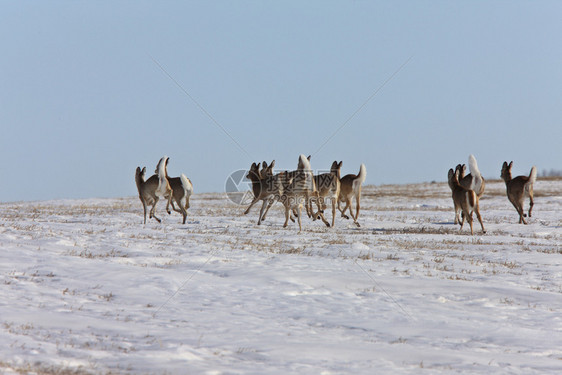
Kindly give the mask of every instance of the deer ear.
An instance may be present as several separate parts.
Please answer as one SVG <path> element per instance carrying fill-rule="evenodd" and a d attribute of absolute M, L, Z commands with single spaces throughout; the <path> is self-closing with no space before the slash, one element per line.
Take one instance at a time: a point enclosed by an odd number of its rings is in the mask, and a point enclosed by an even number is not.
<path fill-rule="evenodd" d="M 273 160 L 269 166 L 271 168 L 273 168 L 275 164 L 275 160 Z"/>
<path fill-rule="evenodd" d="M 311 155 L 310 154 L 307 158 L 309 162 L 311 158 Z"/>
<path fill-rule="evenodd" d="M 145 172 L 146 174 L 146 167 L 143 167 L 142 171 L 140 172 L 144 174 Z"/>
<path fill-rule="evenodd" d="M 511 169 L 513 165 L 513 161 L 511 161 L 509 165 L 509 169 Z"/>
<path fill-rule="evenodd" d="M 343 161 L 340 161 L 339 166 L 340 169 L 343 163 Z"/>

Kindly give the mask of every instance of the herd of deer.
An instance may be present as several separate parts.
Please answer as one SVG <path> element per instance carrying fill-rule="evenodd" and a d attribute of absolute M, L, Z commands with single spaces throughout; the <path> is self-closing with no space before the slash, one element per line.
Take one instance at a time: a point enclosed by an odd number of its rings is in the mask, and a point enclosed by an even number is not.
<path fill-rule="evenodd" d="M 341 178 L 340 173 L 342 162 L 333 161 L 329 173 L 314 175 L 310 163 L 310 156 L 299 155 L 297 170 L 288 172 L 284 171 L 277 174 L 273 174 L 274 160 L 268 166 L 267 162 L 252 164 L 246 177 L 251 181 L 254 198 L 244 213 L 248 214 L 251 208 L 259 201 L 263 201 L 257 224 L 264 220 L 269 209 L 277 201 L 282 203 L 285 209 L 285 228 L 290 217 L 294 223 L 293 215 L 297 217 L 300 232 L 302 229 L 301 216 L 303 205 L 306 209 L 307 215 L 314 220 L 320 219 L 330 228 L 330 224 L 324 216 L 324 211 L 327 207 L 327 201 L 330 201 L 332 214 L 332 228 L 335 224 L 336 206 L 343 218 L 350 219 L 345 213 L 347 209 L 356 225 L 361 226 L 357 221 L 360 209 L 361 187 L 366 178 L 366 170 L 365 165 L 361 164 L 358 175 L 349 174 Z M 352 201 L 355 197 L 355 215 L 352 209 Z M 316 203 L 317 211 L 313 212 L 313 203 Z M 345 203 L 345 208 L 341 208 L 341 203 Z"/>
<path fill-rule="evenodd" d="M 243 214 L 247 215 L 256 203 L 262 202 L 257 224 L 261 224 L 273 204 L 278 201 L 284 205 L 285 221 L 283 227 L 287 226 L 289 218 L 294 222 L 296 217 L 301 232 L 302 228 L 301 218 L 303 207 L 311 220 L 321 219 L 328 227 L 335 225 L 336 209 L 340 211 L 342 217 L 348 219 L 347 209 L 355 225 L 360 226 L 358 219 L 360 208 L 361 189 L 366 177 L 366 166 L 361 164 L 358 175 L 350 174 L 340 177 L 342 162 L 334 161 L 328 173 L 314 175 L 310 163 L 310 156 L 299 155 L 297 170 L 274 173 L 275 160 L 270 163 L 252 163 L 246 177 L 251 181 L 254 198 Z M 149 217 L 161 221 L 155 214 L 155 208 L 160 197 L 167 200 L 166 212 L 171 215 L 170 204 L 173 210 L 181 213 L 185 224 L 189 207 L 189 199 L 193 192 L 193 184 L 184 174 L 173 178 L 168 176 L 167 169 L 169 158 L 165 156 L 158 162 L 154 175 L 145 180 L 146 168 L 137 167 L 135 178 L 139 195 L 144 211 L 144 221 L 146 225 L 147 207 L 151 206 Z M 455 215 L 455 224 L 460 224 L 461 231 L 466 218 L 473 235 L 473 223 L 472 214 L 475 213 L 482 227 L 482 232 L 486 233 L 479 210 L 479 200 L 485 190 L 485 181 L 480 173 L 475 157 L 470 154 L 468 162 L 470 173 L 465 176 L 467 165 L 461 164 L 448 171 L 448 183 L 451 188 Z M 526 194 L 530 197 L 529 218 L 533 207 L 533 185 L 536 179 L 536 167 L 532 167 L 529 176 L 512 177 L 511 171 L 513 163 L 503 162 L 501 177 L 506 184 L 508 198 L 519 214 L 519 223 L 527 224 L 523 207 L 523 201 Z M 324 215 L 328 201 L 331 205 L 332 220 L 331 225 Z M 352 199 L 355 199 L 355 214 L 352 208 Z M 341 203 L 345 204 L 342 210 Z"/>

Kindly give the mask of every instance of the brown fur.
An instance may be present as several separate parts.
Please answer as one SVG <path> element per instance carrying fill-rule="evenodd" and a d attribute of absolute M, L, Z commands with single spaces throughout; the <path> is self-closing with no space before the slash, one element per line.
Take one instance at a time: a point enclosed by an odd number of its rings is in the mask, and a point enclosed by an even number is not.
<path fill-rule="evenodd" d="M 526 215 L 523 208 L 525 193 L 529 194 L 530 202 L 530 207 L 527 215 L 531 218 L 531 214 L 534 203 L 533 196 L 533 187 L 536 177 L 536 167 L 532 168 L 529 176 L 518 176 L 513 179 L 511 171 L 513 164 L 512 160 L 509 165 L 505 161 L 502 166 L 501 177 L 506 183 L 507 196 L 509 200 L 513 205 L 519 214 L 519 223 L 528 224 L 525 220 Z"/>
<path fill-rule="evenodd" d="M 460 222 L 460 230 L 462 230 L 465 218 L 467 220 L 470 226 L 471 234 L 473 234 L 473 221 L 472 214 L 474 211 L 481 225 L 483 233 L 486 233 L 479 210 L 479 199 L 477 194 L 472 190 L 467 189 L 460 185 L 458 178 L 459 174 L 458 169 L 455 173 L 451 168 L 448 173 L 448 182 L 452 192 L 452 198 L 454 203 L 455 217 L 455 224 Z M 462 217 L 459 221 L 459 211 L 462 211 Z"/>
<path fill-rule="evenodd" d="M 469 174 L 465 176 L 466 170 L 467 168 L 465 164 L 458 164 L 455 171 L 459 171 L 459 176 L 458 178 L 460 185 L 469 190 L 471 186 L 472 186 L 474 177 L 469 172 Z M 481 198 L 484 192 L 485 188 L 485 180 L 482 176 L 482 183 L 480 189 L 476 192 L 479 198 Z"/>
<path fill-rule="evenodd" d="M 165 169 L 166 177 L 172 190 L 172 195 L 171 199 L 169 199 L 166 207 L 166 211 L 171 214 L 169 207 L 171 205 L 173 210 L 182 214 L 183 219 L 182 224 L 186 224 L 187 212 L 190 206 L 189 200 L 191 195 L 186 196 L 186 192 L 183 185 L 180 177 L 168 177 L 167 166 L 169 161 L 169 157 L 166 161 Z M 181 204 L 184 197 L 186 201 L 185 205 Z M 178 206 L 178 208 L 175 207 L 174 200 Z M 191 184 L 191 182 L 188 178 L 189 183 Z"/>
<path fill-rule="evenodd" d="M 288 222 L 291 209 L 295 212 L 298 220 L 299 228 L 299 234 L 302 230 L 302 223 L 301 219 L 302 213 L 302 208 L 303 204 L 308 205 L 311 199 L 318 199 L 318 193 L 312 172 L 309 167 L 302 163 L 300 159 L 305 157 L 302 154 L 299 158 L 298 169 L 292 176 L 286 176 L 283 185 L 284 188 L 280 200 L 285 205 L 285 220 L 284 227 L 286 227 Z"/>
<path fill-rule="evenodd" d="M 180 177 L 168 177 L 168 180 L 173 191 L 173 201 L 171 201 L 171 205 L 173 210 L 182 214 L 183 218 L 182 224 L 186 224 L 187 211 L 190 207 L 189 196 L 185 197 L 186 201 L 185 205 L 182 205 L 182 199 L 184 199 L 185 191 Z M 174 205 L 174 200 L 178 206 L 178 209 Z M 167 206 L 167 210 L 170 214 L 170 212 Z"/>
<path fill-rule="evenodd" d="M 344 213 L 349 207 L 349 213 L 353 219 L 355 224 L 359 227 L 358 218 L 360 210 L 360 202 L 362 185 L 360 180 L 365 178 L 365 176 L 361 176 L 361 168 L 360 171 L 357 175 L 353 174 L 349 174 L 340 179 L 340 191 L 338 201 L 338 208 L 341 212 L 341 216 L 347 219 L 350 218 Z M 356 204 L 355 215 L 353 214 L 352 205 L 352 199 L 355 198 Z M 346 204 L 342 211 L 340 204 L 342 202 Z M 354 190 L 354 184 L 358 184 L 358 185 Z"/>
<path fill-rule="evenodd" d="M 135 177 L 135 179 L 140 199 L 143 205 L 144 215 L 144 224 L 146 224 L 147 208 L 148 205 L 152 206 L 149 214 L 149 218 L 155 218 L 159 223 L 162 220 L 155 216 L 155 208 L 159 198 L 158 192 L 157 191 L 161 180 L 157 174 L 152 175 L 148 180 L 144 181 L 144 176 L 146 172 L 146 167 L 141 168 L 137 166 Z M 172 190 L 166 178 L 165 181 L 165 189 L 166 193 L 162 196 L 170 202 Z"/>
<path fill-rule="evenodd" d="M 333 161 L 330 172 L 314 176 L 315 183 L 318 191 L 319 201 L 318 203 L 319 211 L 313 214 L 313 219 L 321 218 L 324 223 L 329 227 L 330 225 L 328 221 L 324 218 L 323 213 L 327 206 L 325 200 L 328 199 L 331 201 L 332 213 L 332 227 L 335 225 L 336 209 L 341 187 L 340 178 L 340 173 L 342 162 Z"/>
<path fill-rule="evenodd" d="M 283 190 L 282 179 L 282 173 L 273 177 L 272 172 L 274 162 L 270 166 L 265 168 L 263 175 L 260 170 L 260 164 L 252 163 L 249 171 L 246 177 L 252 181 L 252 190 L 254 194 L 254 199 L 244 213 L 244 215 L 248 214 L 250 210 L 255 204 L 261 200 L 263 202 L 257 225 L 260 225 L 268 204 L 269 203 L 277 199 L 281 196 Z"/>

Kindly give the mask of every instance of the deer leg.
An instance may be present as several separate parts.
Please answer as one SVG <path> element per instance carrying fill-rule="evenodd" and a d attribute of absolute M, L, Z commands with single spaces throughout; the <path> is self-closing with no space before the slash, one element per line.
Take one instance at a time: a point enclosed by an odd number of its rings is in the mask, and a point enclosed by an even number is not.
<path fill-rule="evenodd" d="M 261 219 L 262 221 L 266 219 L 266 216 L 269 210 L 272 206 L 274 204 L 275 200 L 273 197 L 272 199 L 270 199 L 266 209 Z"/>
<path fill-rule="evenodd" d="M 182 213 L 183 219 L 182 224 L 184 224 L 186 223 L 187 213 L 187 209 L 183 206 L 178 203 L 180 209 L 181 215 Z"/>
<path fill-rule="evenodd" d="M 531 190 L 529 190 L 530 206 L 528 213 L 528 216 L 531 217 L 531 214 L 534 203 L 533 198 L 533 191 Z"/>
<path fill-rule="evenodd" d="M 161 219 L 160 219 L 155 215 L 154 210 L 156 205 L 154 205 L 151 210 L 151 212 L 150 217 L 155 219 L 160 223 L 161 223 Z"/>
<path fill-rule="evenodd" d="M 252 202 L 251 202 L 249 207 L 245 210 L 244 215 L 248 214 L 250 210 L 253 206 L 254 205 L 260 200 L 259 197 L 255 197 Z"/>
<path fill-rule="evenodd" d="M 351 201 L 352 200 L 346 199 L 345 203 L 346 203 L 345 207 L 344 208 L 341 212 L 342 217 L 346 219 L 349 219 L 349 216 L 345 215 L 345 211 L 349 208 L 350 208 Z M 350 209 L 350 213 L 351 213 L 351 209 Z"/>
<path fill-rule="evenodd" d="M 298 220 L 299 228 L 299 232 L 297 233 L 301 233 L 302 229 L 301 218 L 302 209 L 302 205 L 299 201 L 297 205 Z"/>
<path fill-rule="evenodd" d="M 327 227 L 330 227 L 330 224 L 329 223 L 325 218 L 322 212 L 319 211 L 316 215 L 322 220 Z"/>
<path fill-rule="evenodd" d="M 289 218 L 290 205 L 290 201 L 288 197 L 283 203 L 284 203 L 285 209 L 285 221 L 283 226 L 284 228 L 287 227 Z"/>
<path fill-rule="evenodd" d="M 155 218 L 160 224 L 161 222 L 161 221 L 157 216 L 156 218 L 155 212 L 155 208 L 157 203 L 159 199 L 157 196 L 154 200 L 154 202 L 151 209 L 149 213 L 149 218 Z"/>
<path fill-rule="evenodd" d="M 357 220 L 358 219 L 354 216 L 353 211 L 352 203 L 352 199 L 349 199 L 349 213 L 351 217 L 354 221 L 355 223 Z"/>
<path fill-rule="evenodd" d="M 311 198 L 308 194 L 306 197 L 305 204 L 307 214 L 310 219 L 313 215 L 312 206 L 312 196 Z"/>
<path fill-rule="evenodd" d="M 323 215 L 326 205 L 323 197 L 318 197 L 317 204 L 318 211 L 315 213 L 313 213 L 313 221 L 317 220 L 318 219 L 322 219 L 325 223 Z"/>
<path fill-rule="evenodd" d="M 464 215 L 459 215 L 459 211 L 461 211 L 461 209 L 458 204 L 454 202 L 454 207 L 455 217 L 454 224 L 461 224 L 462 227 L 460 216 L 464 221 Z"/>
<path fill-rule="evenodd" d="M 358 222 L 357 222 L 360 210 L 360 192 L 356 197 L 356 208 L 355 223 L 359 228 L 360 226 Z"/>
<path fill-rule="evenodd" d="M 515 208 L 519 215 L 519 224 L 524 223 L 522 224 L 527 224 L 527 223 L 524 218 L 525 215 L 521 204 L 518 202 L 512 202 Z"/>
<path fill-rule="evenodd" d="M 336 226 L 335 225 L 336 209 L 336 202 L 337 198 L 331 198 L 332 212 L 332 227 Z"/>
<path fill-rule="evenodd" d="M 171 209 L 170 211 L 169 207 L 171 204 L 173 208 L 172 195 L 171 193 L 167 198 L 167 201 L 166 210 L 168 214 L 171 214 Z"/>
<path fill-rule="evenodd" d="M 266 209 L 268 204 L 268 200 L 263 200 L 262 208 L 261 208 L 257 225 L 261 225 L 262 217 L 264 214 L 265 209 Z"/>
<path fill-rule="evenodd" d="M 462 231 L 462 228 L 464 224 L 464 222 L 466 215 L 463 215 L 461 219 L 459 220 L 460 226 L 459 232 Z"/>
<path fill-rule="evenodd" d="M 478 204 L 475 208 L 475 211 L 477 218 L 479 221 L 481 225 L 482 231 L 484 233 L 486 233 L 486 231 L 484 227 L 483 223 L 479 210 L 479 206 Z"/>
<path fill-rule="evenodd" d="M 467 213 L 466 216 L 467 216 L 467 220 L 470 226 L 471 234 L 472 236 L 473 234 L 473 222 L 472 213 Z"/>
<path fill-rule="evenodd" d="M 146 203 L 144 200 L 142 201 L 144 213 L 144 224 L 146 224 L 147 208 Z"/>
<path fill-rule="evenodd" d="M 176 208 L 174 204 L 174 200 L 171 200 L 171 204 L 173 211 L 178 212 L 183 214 L 184 210 L 185 210 L 180 201 L 178 200 L 176 200 L 176 202 L 178 206 L 178 208 Z M 172 213 L 168 210 L 168 206 L 167 209 L 168 213 Z"/>

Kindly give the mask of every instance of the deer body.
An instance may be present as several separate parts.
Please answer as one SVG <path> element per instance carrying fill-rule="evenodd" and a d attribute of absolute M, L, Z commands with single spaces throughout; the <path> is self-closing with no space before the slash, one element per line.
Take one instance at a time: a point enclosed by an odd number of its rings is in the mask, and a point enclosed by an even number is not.
<path fill-rule="evenodd" d="M 154 217 L 158 222 L 162 222 L 159 218 L 155 216 L 155 207 L 160 197 L 167 199 L 169 203 L 172 198 L 172 189 L 168 181 L 166 174 L 166 164 L 168 159 L 165 155 L 159 162 L 156 169 L 155 174 L 145 181 L 144 176 L 146 172 L 146 167 L 141 168 L 137 166 L 135 177 L 137 188 L 139 193 L 139 197 L 143 205 L 144 215 L 144 224 L 146 224 L 147 206 L 152 206 L 149 214 L 149 218 Z"/>
<path fill-rule="evenodd" d="M 323 211 L 327 208 L 326 201 L 327 198 L 331 201 L 332 213 L 332 228 L 335 224 L 336 208 L 341 188 L 340 173 L 342 162 L 333 161 L 330 171 L 331 172 L 313 176 L 318 193 L 318 205 L 319 211 L 313 215 L 313 219 L 321 218 L 324 223 L 328 226 L 330 225 L 323 215 Z"/>
<path fill-rule="evenodd" d="M 338 208 L 341 212 L 342 217 L 349 219 L 345 212 L 349 207 L 349 212 L 355 223 L 358 227 L 360 226 L 357 221 L 360 209 L 360 200 L 362 185 L 366 178 L 367 173 L 365 165 L 361 164 L 359 173 L 357 175 L 349 174 L 340 179 L 341 186 L 338 201 Z M 355 198 L 356 204 L 355 216 L 352 210 L 352 199 Z M 340 207 L 340 201 L 346 204 L 343 210 Z"/>
<path fill-rule="evenodd" d="M 459 171 L 454 171 L 451 168 L 448 173 L 448 182 L 452 192 L 452 198 L 454 203 L 455 217 L 455 223 L 460 222 L 460 230 L 462 230 L 465 218 L 468 222 L 471 230 L 471 234 L 473 234 L 473 221 L 472 214 L 475 213 L 481 225 L 483 233 L 486 233 L 479 210 L 479 199 L 477 194 L 473 190 L 467 189 L 460 184 L 458 179 Z M 462 211 L 462 217 L 459 221 L 459 212 Z"/>
<path fill-rule="evenodd" d="M 283 180 L 284 174 L 279 174 L 274 176 L 271 172 L 274 165 L 274 161 L 270 166 L 266 167 L 263 173 L 260 170 L 260 164 L 252 163 L 250 170 L 246 177 L 252 181 L 252 190 L 254 194 L 254 199 L 244 213 L 245 215 L 248 214 L 253 205 L 261 200 L 263 202 L 258 221 L 259 226 L 265 215 L 264 213 L 269 203 L 272 203 L 281 196 L 283 189 Z"/>
<path fill-rule="evenodd" d="M 469 159 L 469 167 L 470 173 L 465 176 L 466 170 L 466 165 L 457 165 L 456 170 L 459 170 L 459 175 L 458 180 L 461 186 L 467 189 L 472 190 L 476 192 L 479 198 L 482 196 L 485 189 L 485 181 L 480 172 L 478 167 L 477 162 L 474 156 L 470 154 Z"/>
<path fill-rule="evenodd" d="M 283 227 L 287 226 L 291 210 L 296 211 L 299 227 L 299 234 L 302 230 L 302 222 L 301 220 L 303 204 L 308 205 L 312 197 L 318 199 L 318 194 L 313 176 L 312 170 L 309 161 L 302 153 L 299 158 L 298 170 L 293 175 L 286 178 L 284 184 L 284 189 L 281 196 L 281 201 L 285 207 L 285 221 Z"/>
<path fill-rule="evenodd" d="M 511 170 L 514 162 L 512 160 L 509 165 L 505 161 L 502 166 L 501 177 L 505 182 L 506 186 L 507 196 L 509 200 L 513 205 L 519 214 L 519 223 L 528 224 L 524 219 L 526 215 L 523 210 L 524 198 L 527 193 L 530 199 L 530 205 L 528 215 L 530 218 L 534 203 L 533 198 L 533 186 L 536 180 L 537 173 L 536 166 L 532 166 L 529 176 L 519 176 L 512 178 Z"/>
<path fill-rule="evenodd" d="M 183 218 L 183 224 L 185 224 L 187 216 L 187 211 L 190 207 L 189 199 L 193 192 L 193 186 L 190 180 L 183 174 L 181 174 L 180 177 L 168 177 L 168 180 L 173 191 L 173 201 L 170 200 L 173 210 L 182 214 Z M 178 208 L 174 207 L 174 200 L 178 206 Z M 166 211 L 170 212 L 168 206 Z"/>

